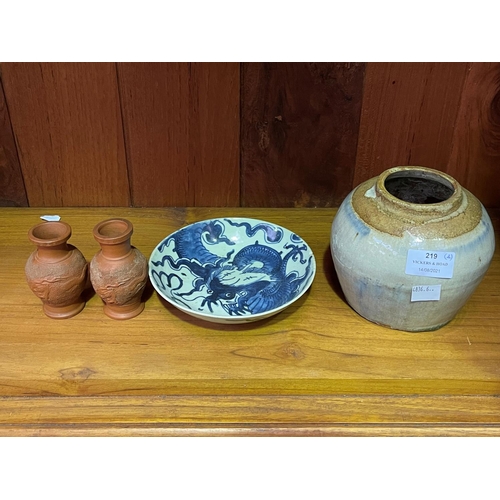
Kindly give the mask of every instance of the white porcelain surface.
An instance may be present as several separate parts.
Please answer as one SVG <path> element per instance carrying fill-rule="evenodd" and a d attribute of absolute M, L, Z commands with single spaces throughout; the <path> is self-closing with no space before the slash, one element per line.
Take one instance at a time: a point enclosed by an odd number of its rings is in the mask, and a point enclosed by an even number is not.
<path fill-rule="evenodd" d="M 301 297 L 311 285 L 314 278 L 316 267 L 314 256 L 309 246 L 299 236 L 285 228 L 269 222 L 245 218 L 221 218 L 197 222 L 181 229 L 164 239 L 154 250 L 150 258 L 149 273 L 152 284 L 162 297 L 180 310 L 194 317 L 216 323 L 233 324 L 251 322 L 264 319 L 280 312 Z"/>

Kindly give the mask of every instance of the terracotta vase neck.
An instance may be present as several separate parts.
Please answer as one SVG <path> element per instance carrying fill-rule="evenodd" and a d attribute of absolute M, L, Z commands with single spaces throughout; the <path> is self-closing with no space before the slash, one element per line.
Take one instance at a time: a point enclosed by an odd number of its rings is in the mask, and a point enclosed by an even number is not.
<path fill-rule="evenodd" d="M 109 244 L 104 242 L 100 242 L 101 249 L 102 253 L 105 257 L 109 259 L 116 260 L 127 257 L 130 253 L 132 249 L 131 245 L 130 240 L 121 243 L 115 244 Z"/>
<path fill-rule="evenodd" d="M 37 259 L 41 261 L 54 262 L 62 260 L 68 257 L 70 249 L 68 245 L 64 242 L 63 244 L 57 245 L 45 247 L 46 246 L 38 246 L 37 251 Z"/>
<path fill-rule="evenodd" d="M 37 252 L 36 256 L 38 260 L 46 262 L 57 262 L 68 257 L 70 252 L 73 247 L 68 246 L 67 242 L 71 235 L 71 228 L 67 223 L 60 221 L 52 221 L 38 224 L 29 230 L 28 236 L 31 242 L 37 246 Z"/>
<path fill-rule="evenodd" d="M 131 243 L 131 236 L 133 232 L 133 227 L 129 220 L 117 218 L 115 219 L 109 219 L 102 222 L 95 226 L 93 231 L 94 237 L 101 247 L 103 256 L 109 259 L 116 260 L 124 258 L 128 256 L 132 250 Z"/>

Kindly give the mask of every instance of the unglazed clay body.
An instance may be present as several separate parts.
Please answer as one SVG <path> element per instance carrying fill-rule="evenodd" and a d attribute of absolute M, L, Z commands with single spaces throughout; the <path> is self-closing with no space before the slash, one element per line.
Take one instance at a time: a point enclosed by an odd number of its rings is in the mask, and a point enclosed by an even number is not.
<path fill-rule="evenodd" d="M 66 222 L 59 221 L 55 222 L 43 222 L 30 229 L 28 236 L 31 242 L 38 247 L 30 256 L 25 267 L 25 272 L 28 284 L 35 295 L 40 298 L 43 304 L 43 309 L 46 315 L 55 319 L 69 318 L 79 313 L 84 307 L 85 303 L 81 296 L 87 284 L 88 266 L 84 257 L 78 249 L 66 243 L 71 235 L 71 228 Z"/>
<path fill-rule="evenodd" d="M 354 310 L 370 321 L 396 329 L 408 331 L 422 331 L 438 329 L 451 320 L 465 303 L 485 275 L 493 255 L 495 244 L 493 228 L 487 212 L 478 200 L 451 177 L 439 171 L 422 167 L 394 167 L 358 186 L 345 198 L 334 219 L 331 232 L 331 251 L 336 271 L 345 297 Z M 424 290 L 439 289 L 439 298 L 413 300 L 416 286 Z M 440 277 L 441 270 L 436 265 L 448 266 L 446 261 L 439 262 L 440 255 L 453 260 L 452 277 Z M 408 250 L 424 251 L 422 260 L 412 260 Z M 430 276 L 418 275 L 419 271 L 429 271 L 429 268 L 439 274 Z M 407 274 L 408 266 L 413 266 L 416 274 Z M 438 255 L 438 261 L 431 260 Z"/>
<path fill-rule="evenodd" d="M 93 287 L 104 303 L 104 313 L 114 319 L 130 319 L 143 312 L 144 304 L 141 299 L 148 277 L 148 264 L 146 259 L 139 250 L 131 246 L 131 237 L 133 230 L 132 224 L 127 219 L 109 219 L 96 225 L 93 232 L 95 238 L 101 246 L 101 250 L 95 255 L 90 264 L 90 277 Z"/>

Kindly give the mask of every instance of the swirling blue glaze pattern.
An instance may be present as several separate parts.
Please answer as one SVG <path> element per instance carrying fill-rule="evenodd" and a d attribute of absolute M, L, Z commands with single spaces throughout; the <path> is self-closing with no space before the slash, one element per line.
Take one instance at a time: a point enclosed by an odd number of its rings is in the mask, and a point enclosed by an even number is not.
<path fill-rule="evenodd" d="M 278 308 L 291 301 L 309 287 L 315 268 L 314 257 L 310 249 L 299 236 L 272 224 L 250 219 L 214 219 L 193 224 L 171 235 L 160 244 L 151 259 L 151 277 L 156 288 L 162 291 L 169 300 L 191 310 L 204 311 L 223 316 L 242 316 L 262 313 Z"/>

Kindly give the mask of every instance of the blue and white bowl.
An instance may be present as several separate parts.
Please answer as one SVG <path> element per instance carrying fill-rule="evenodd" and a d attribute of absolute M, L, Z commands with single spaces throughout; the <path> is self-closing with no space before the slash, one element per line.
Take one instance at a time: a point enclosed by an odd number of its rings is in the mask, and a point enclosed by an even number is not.
<path fill-rule="evenodd" d="M 219 218 L 194 223 L 175 232 L 166 238 L 154 249 L 149 261 L 149 276 L 154 287 L 163 298 L 182 311 L 192 316 L 216 323 L 236 324 L 260 320 L 278 313 L 300 298 L 312 284 L 316 270 L 315 258 L 312 251 L 305 241 L 294 233 L 278 225 L 256 219 L 240 218 Z"/>

